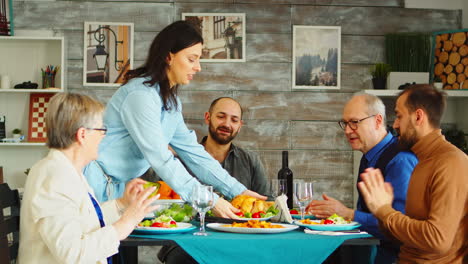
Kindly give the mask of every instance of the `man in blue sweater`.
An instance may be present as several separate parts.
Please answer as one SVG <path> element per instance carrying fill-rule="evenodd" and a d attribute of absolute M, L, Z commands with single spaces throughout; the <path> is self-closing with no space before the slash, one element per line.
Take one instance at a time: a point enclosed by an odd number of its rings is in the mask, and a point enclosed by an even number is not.
<path fill-rule="evenodd" d="M 369 167 L 380 168 L 384 175 L 386 181 L 391 183 L 394 188 L 395 196 L 393 203 L 393 208 L 404 213 L 407 190 L 411 174 L 418 161 L 413 153 L 398 150 L 398 139 L 386 130 L 385 106 L 378 97 L 368 94 L 357 94 L 349 100 L 344 109 L 342 119 L 339 124 L 343 130 L 352 149 L 361 151 L 363 155 L 360 163 L 359 174 Z M 377 250 L 377 254 L 375 258 L 375 263 L 394 263 L 398 255 L 399 245 L 398 241 L 389 241 L 382 234 L 378 228 L 378 221 L 369 211 L 360 194 L 358 198 L 356 209 L 348 208 L 339 201 L 323 193 L 323 200 L 313 200 L 307 208 L 308 212 L 320 218 L 326 218 L 335 213 L 351 220 L 361 223 L 361 229 L 380 239 L 381 243 Z"/>

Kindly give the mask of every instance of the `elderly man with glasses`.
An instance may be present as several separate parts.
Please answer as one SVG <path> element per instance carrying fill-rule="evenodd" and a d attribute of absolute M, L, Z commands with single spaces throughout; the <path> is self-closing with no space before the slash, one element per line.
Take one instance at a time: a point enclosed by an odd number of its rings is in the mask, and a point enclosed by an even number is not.
<path fill-rule="evenodd" d="M 386 181 L 391 183 L 394 188 L 395 196 L 392 207 L 404 213 L 407 190 L 411 174 L 418 161 L 414 153 L 401 151 L 398 147 L 398 139 L 386 130 L 385 106 L 378 97 L 367 94 L 357 94 L 350 99 L 343 110 L 342 120 L 338 122 L 340 126 L 344 131 L 347 139 L 352 149 L 361 151 L 363 155 L 360 163 L 359 174 L 369 167 L 379 168 L 383 173 Z M 362 223 L 361 229 L 381 239 L 381 244 L 377 249 L 377 254 L 375 258 L 375 263 L 395 263 L 399 249 L 399 242 L 386 240 L 384 236 L 379 230 L 377 220 L 370 212 L 359 193 L 356 210 L 347 207 L 337 200 L 323 193 L 323 200 L 313 200 L 307 208 L 308 212 L 324 219 L 335 213 L 344 217 Z M 359 259 L 354 259 L 352 263 L 367 263 L 374 258 L 375 252 L 368 251 L 357 254 L 353 251 L 353 257 L 359 255 Z"/>

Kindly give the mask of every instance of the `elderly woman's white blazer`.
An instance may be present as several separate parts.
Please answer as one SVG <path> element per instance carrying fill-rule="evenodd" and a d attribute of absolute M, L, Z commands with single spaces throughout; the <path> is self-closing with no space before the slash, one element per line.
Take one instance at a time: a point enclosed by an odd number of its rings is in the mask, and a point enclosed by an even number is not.
<path fill-rule="evenodd" d="M 119 218 L 119 212 L 114 200 L 101 204 L 106 226 L 101 228 L 97 214 L 88 193 L 94 194 L 82 173 L 77 171 L 65 155 L 59 150 L 51 149 L 47 157 L 41 160 L 32 167 L 26 181 L 23 199 L 21 205 L 20 220 L 20 243 L 18 260 L 19 264 L 36 263 L 107 263 L 106 258 L 118 252 L 119 241 L 117 233 L 111 224 Z"/>

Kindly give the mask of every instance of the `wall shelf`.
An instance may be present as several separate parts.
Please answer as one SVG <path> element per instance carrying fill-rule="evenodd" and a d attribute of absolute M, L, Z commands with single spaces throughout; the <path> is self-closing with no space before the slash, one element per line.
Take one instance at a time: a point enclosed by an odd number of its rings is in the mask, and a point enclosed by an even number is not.
<path fill-rule="evenodd" d="M 399 92 L 403 91 L 401 90 L 364 90 L 365 93 L 376 95 L 376 96 L 387 97 L 397 96 Z M 448 95 L 450 97 L 467 97 L 468 99 L 468 90 L 444 90 Z"/>
<path fill-rule="evenodd" d="M 46 146 L 46 144 L 42 142 L 24 142 L 14 143 L 4 142 L 0 142 L 0 147 L 15 146 L 19 146 L 23 147 L 24 146 L 28 147 L 33 146 Z"/>
<path fill-rule="evenodd" d="M 62 92 L 65 90 L 61 89 L 0 89 L 0 93 L 55 93 Z"/>

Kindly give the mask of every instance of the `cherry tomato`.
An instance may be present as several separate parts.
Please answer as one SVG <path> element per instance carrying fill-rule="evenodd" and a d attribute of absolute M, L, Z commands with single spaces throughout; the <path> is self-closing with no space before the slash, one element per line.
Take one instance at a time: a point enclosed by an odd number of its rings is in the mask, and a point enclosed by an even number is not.
<path fill-rule="evenodd" d="M 252 214 L 252 218 L 261 218 L 260 215 L 260 214 L 261 213 L 257 212 Z"/>
<path fill-rule="evenodd" d="M 334 222 L 332 220 L 326 219 L 325 218 L 324 224 L 334 224 Z"/>
<path fill-rule="evenodd" d="M 237 216 L 244 217 L 244 213 L 240 211 L 241 212 L 235 213 Z"/>
<path fill-rule="evenodd" d="M 291 209 L 290 212 L 290 214 L 299 214 L 299 212 L 297 210 L 293 209 Z"/>
<path fill-rule="evenodd" d="M 176 221 L 170 221 L 170 225 L 176 225 L 177 224 Z"/>
<path fill-rule="evenodd" d="M 158 222 L 156 222 L 152 224 L 151 227 L 164 227 L 164 223 Z"/>

